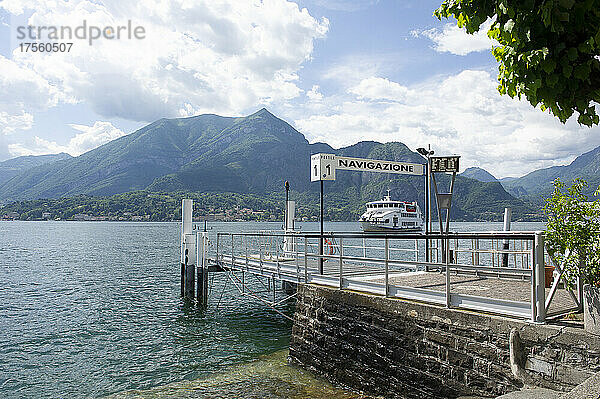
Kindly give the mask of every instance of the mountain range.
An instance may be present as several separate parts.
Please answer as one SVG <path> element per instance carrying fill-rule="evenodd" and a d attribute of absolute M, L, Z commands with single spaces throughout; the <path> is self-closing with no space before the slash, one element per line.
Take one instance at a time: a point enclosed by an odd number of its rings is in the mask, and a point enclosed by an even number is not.
<path fill-rule="evenodd" d="M 511 195 L 528 201 L 537 206 L 543 204 L 545 198 L 549 196 L 553 189 L 553 181 L 558 178 L 568 185 L 576 178 L 582 178 L 588 182 L 588 186 L 585 194 L 591 197 L 598 188 L 600 184 L 600 147 L 596 148 L 577 157 L 569 165 L 559 166 L 555 166 L 536 170 L 521 177 L 508 177 L 497 179 L 488 172 L 483 169 L 476 167 L 472 167 L 467 169 L 459 175 L 484 182 L 499 181 L 502 185 Z"/>
<path fill-rule="evenodd" d="M 72 158 L 70 154 L 64 153 L 35 156 L 31 155 L 27 156 L 21 156 L 0 162 L 0 185 L 22 172 L 29 169 L 42 165 L 65 159 Z"/>
<path fill-rule="evenodd" d="M 383 143 L 364 141 L 338 150 L 324 143 L 310 143 L 299 131 L 264 109 L 245 117 L 226 117 L 210 114 L 184 118 L 158 120 L 128 135 L 121 137 L 77 157 L 71 157 L 66 154 L 28 158 L 31 165 L 25 166 L 26 160 L 18 158 L 0 163 L 0 172 L 5 164 L 19 164 L 0 184 L 0 202 L 46 198 L 68 197 L 81 194 L 97 196 L 105 196 L 139 190 L 154 192 L 211 192 L 265 195 L 282 191 L 284 181 L 288 180 L 296 193 L 307 193 L 303 197 L 310 201 L 317 198 L 318 184 L 310 182 L 309 171 L 310 155 L 316 153 L 331 153 L 344 156 L 424 163 L 424 159 L 400 142 Z M 453 218 L 465 220 L 488 220 L 500 218 L 505 206 L 511 206 L 516 218 L 530 219 L 539 216 L 539 211 L 526 200 L 518 198 L 525 189 L 525 197 L 533 195 L 537 188 L 527 180 L 529 175 L 502 183 L 481 168 L 471 168 L 457 177 L 453 202 Z M 336 181 L 325 184 L 328 203 L 340 212 L 360 213 L 364 202 L 380 198 L 389 188 L 394 198 L 424 202 L 424 179 L 420 177 L 374 173 L 342 172 L 337 174 Z M 598 166 L 597 155 L 585 154 L 581 157 L 595 158 L 589 162 L 576 161 L 567 167 L 575 175 L 577 165 L 585 163 L 587 172 L 592 170 L 590 163 Z M 544 183 L 533 177 L 542 189 Z M 447 184 L 447 179 L 441 178 L 441 185 Z"/>
<path fill-rule="evenodd" d="M 304 189 L 308 184 L 308 167 L 302 168 L 302 160 L 308 159 L 313 148 L 317 151 L 331 151 L 330 146 L 320 144 L 309 145 L 307 140 L 289 125 L 263 110 L 244 118 L 235 118 L 207 115 L 177 119 L 161 119 L 125 136 L 121 137 L 77 157 L 45 164 L 26 170 L 0 186 L 0 201 L 60 197 L 80 194 L 97 195 L 107 195 L 145 189 L 162 191 L 186 190 L 245 192 L 259 192 L 270 191 L 280 186 L 283 175 L 293 179 Z"/>
<path fill-rule="evenodd" d="M 539 204 L 543 203 L 543 199 L 551 193 L 553 188 L 552 183 L 555 179 L 559 178 L 568 185 L 576 178 L 584 178 L 588 183 L 588 187 L 585 193 L 589 196 L 593 195 L 594 191 L 600 186 L 600 147 L 596 148 L 577 157 L 568 165 L 562 166 L 557 166 L 536 170 L 521 177 L 517 178 L 501 179 L 502 184 L 508 192 L 517 197 L 525 199 L 535 204 Z"/>

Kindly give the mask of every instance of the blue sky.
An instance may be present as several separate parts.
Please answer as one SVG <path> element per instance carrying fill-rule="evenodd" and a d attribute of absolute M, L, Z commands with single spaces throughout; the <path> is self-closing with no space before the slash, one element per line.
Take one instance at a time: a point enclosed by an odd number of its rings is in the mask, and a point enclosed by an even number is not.
<path fill-rule="evenodd" d="M 66 151 L 76 156 L 162 117 L 181 117 L 207 113 L 236 116 L 250 114 L 264 106 L 302 132 L 311 142 L 324 141 L 338 148 L 361 140 L 400 141 L 412 148 L 430 143 L 438 154 L 460 153 L 463 167 L 482 166 L 499 177 L 521 175 L 538 168 L 568 163 L 576 156 L 600 145 L 599 128 L 585 128 L 570 120 L 565 126 L 528 104 L 498 95 L 496 88 L 496 63 L 489 50 L 493 44 L 484 34 L 469 36 L 447 21 L 439 21 L 432 15 L 438 1 L 360 0 L 299 0 L 295 3 L 284 0 L 244 1 L 228 0 L 207 2 L 182 0 L 125 4 L 121 1 L 0 0 L 0 160 L 20 155 Z M 57 54 L 21 53 L 16 29 L 22 25 L 78 27 L 83 21 L 102 28 L 131 22 L 144 27 L 146 34 L 142 40 L 97 40 L 90 46 L 83 40 L 74 40 L 72 53 Z"/>

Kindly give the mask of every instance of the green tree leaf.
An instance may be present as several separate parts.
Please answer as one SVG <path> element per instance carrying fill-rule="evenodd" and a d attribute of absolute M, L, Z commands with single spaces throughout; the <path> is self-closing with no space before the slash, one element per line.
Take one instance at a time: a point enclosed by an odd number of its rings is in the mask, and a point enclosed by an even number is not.
<path fill-rule="evenodd" d="M 525 96 L 532 105 L 540 103 L 563 123 L 575 113 L 580 124 L 590 126 L 598 124 L 596 106 L 600 100 L 600 0 L 577 1 L 573 0 L 508 1 L 504 0 L 474 1 L 470 0 L 445 0 L 434 13 L 439 18 L 455 17 L 460 27 L 465 27 L 468 33 L 478 32 L 483 22 L 490 18 L 495 21 L 488 30 L 488 36 L 500 43 L 491 50 L 499 65 L 498 92 L 514 97 Z M 538 79 L 542 79 L 541 87 Z"/>

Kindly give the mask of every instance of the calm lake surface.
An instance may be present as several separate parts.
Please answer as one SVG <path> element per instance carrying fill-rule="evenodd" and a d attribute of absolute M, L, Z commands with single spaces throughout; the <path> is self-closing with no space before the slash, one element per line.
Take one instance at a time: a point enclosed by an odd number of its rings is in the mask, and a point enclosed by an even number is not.
<path fill-rule="evenodd" d="M 221 273 L 212 276 L 209 307 L 205 311 L 183 304 L 179 294 L 179 223 L 75 222 L 0 222 L 0 396 L 8 398 L 104 397 L 156 397 L 357 398 L 362 396 L 336 388 L 302 370 L 286 365 L 285 359 L 292 323 L 258 301 L 240 295 Z M 243 223 L 209 223 L 212 233 L 219 231 L 251 231 L 280 228 L 281 223 Z M 503 228 L 501 223 L 454 223 L 453 229 L 459 231 L 486 231 Z M 359 231 L 358 223 L 325 223 L 326 231 Z M 513 230 L 539 230 L 544 228 L 543 223 L 513 223 Z M 305 223 L 300 225 L 304 231 L 316 231 L 317 223 Z M 288 315 L 293 314 L 293 303 L 281 309 Z M 260 281 L 250 281 L 257 289 Z"/>

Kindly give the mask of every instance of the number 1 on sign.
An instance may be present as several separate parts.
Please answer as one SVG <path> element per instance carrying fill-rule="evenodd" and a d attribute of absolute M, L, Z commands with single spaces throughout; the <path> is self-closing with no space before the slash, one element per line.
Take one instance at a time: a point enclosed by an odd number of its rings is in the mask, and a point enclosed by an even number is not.
<path fill-rule="evenodd" d="M 328 180 L 335 180 L 335 159 L 333 154 L 316 154 L 311 156 L 311 166 L 310 171 L 311 177 L 311 181 Z"/>

